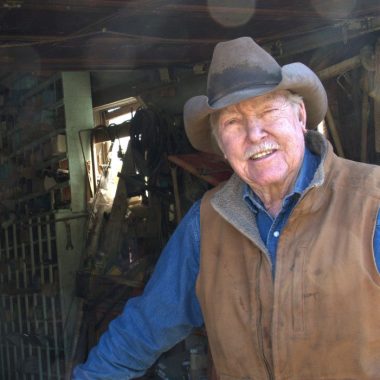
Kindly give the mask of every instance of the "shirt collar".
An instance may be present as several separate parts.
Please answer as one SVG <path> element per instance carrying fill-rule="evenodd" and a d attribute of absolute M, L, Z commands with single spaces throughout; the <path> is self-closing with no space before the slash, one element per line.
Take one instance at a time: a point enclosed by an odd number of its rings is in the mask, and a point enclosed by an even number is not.
<path fill-rule="evenodd" d="M 321 157 L 313 153 L 305 146 L 305 150 L 302 164 L 292 191 L 285 197 L 284 202 L 295 195 L 301 196 L 307 189 L 312 180 L 317 169 L 321 161 Z M 247 184 L 245 184 L 243 194 L 243 198 L 245 202 L 249 205 L 252 211 L 256 212 L 261 209 L 261 210 L 265 210 L 261 200 L 252 190 Z"/>

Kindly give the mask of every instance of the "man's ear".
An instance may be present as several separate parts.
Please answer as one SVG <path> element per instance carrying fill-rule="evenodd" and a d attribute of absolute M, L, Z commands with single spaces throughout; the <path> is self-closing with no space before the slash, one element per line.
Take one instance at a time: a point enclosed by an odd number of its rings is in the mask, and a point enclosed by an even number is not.
<path fill-rule="evenodd" d="M 304 131 L 306 131 L 306 124 L 307 116 L 305 107 L 304 102 L 302 102 L 299 104 L 298 111 L 298 119 L 301 124 Z"/>

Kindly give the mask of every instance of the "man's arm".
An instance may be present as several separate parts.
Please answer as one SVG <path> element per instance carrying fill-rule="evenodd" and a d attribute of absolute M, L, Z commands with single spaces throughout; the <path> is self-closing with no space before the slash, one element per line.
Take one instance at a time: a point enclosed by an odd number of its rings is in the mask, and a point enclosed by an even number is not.
<path fill-rule="evenodd" d="M 199 201 L 189 211 L 175 231 L 161 255 L 154 272 L 146 287 L 142 296 L 134 298 L 128 301 L 122 314 L 110 323 L 108 330 L 101 338 L 98 345 L 90 352 L 87 362 L 74 368 L 73 380 L 82 380 L 87 379 L 98 380 L 130 379 L 142 375 L 155 361 L 161 354 L 169 349 L 188 335 L 194 326 L 199 326 L 203 324 L 203 320 L 199 304 L 195 292 L 195 284 L 199 268 Z"/>

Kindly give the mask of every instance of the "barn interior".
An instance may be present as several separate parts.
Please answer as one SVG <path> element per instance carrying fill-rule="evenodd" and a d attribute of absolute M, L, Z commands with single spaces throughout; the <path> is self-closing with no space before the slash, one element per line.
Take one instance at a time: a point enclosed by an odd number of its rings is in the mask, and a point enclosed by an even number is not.
<path fill-rule="evenodd" d="M 302 62 L 316 72 L 326 88 L 329 104 L 327 115 L 319 130 L 326 135 L 340 157 L 380 165 L 380 3 L 376 0 L 104 0 L 4 0 L 0 7 L 0 375 L 0 379 L 68 379 L 74 365 L 83 361 L 113 318 L 117 316 L 130 298 L 141 294 L 167 241 L 187 210 L 207 190 L 228 179 L 233 171 L 221 156 L 196 152 L 186 137 L 183 124 L 183 104 L 192 96 L 205 94 L 208 69 L 215 43 L 249 35 L 274 56 L 279 63 Z M 156 361 L 144 378 L 179 379 L 212 378 L 212 361 L 207 350 L 207 331 L 199 329 Z"/>

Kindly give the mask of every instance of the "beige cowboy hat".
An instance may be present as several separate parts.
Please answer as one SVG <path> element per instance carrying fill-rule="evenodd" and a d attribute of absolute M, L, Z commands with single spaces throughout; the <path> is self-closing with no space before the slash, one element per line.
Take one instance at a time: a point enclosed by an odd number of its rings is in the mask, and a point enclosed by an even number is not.
<path fill-rule="evenodd" d="M 209 118 L 210 114 L 227 106 L 232 105 L 249 98 L 261 95 L 277 90 L 289 90 L 303 97 L 307 114 L 307 128 L 314 129 L 323 119 L 327 110 L 327 97 L 324 87 L 315 73 L 302 63 L 291 63 L 281 67 L 271 55 L 258 45 L 249 37 L 242 37 L 230 41 L 218 43 L 215 48 L 209 70 L 207 84 L 207 94 L 193 97 L 187 101 L 184 107 L 184 121 L 186 133 L 192 145 L 197 149 L 205 152 L 220 153 L 212 139 Z"/>

